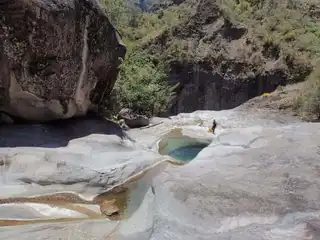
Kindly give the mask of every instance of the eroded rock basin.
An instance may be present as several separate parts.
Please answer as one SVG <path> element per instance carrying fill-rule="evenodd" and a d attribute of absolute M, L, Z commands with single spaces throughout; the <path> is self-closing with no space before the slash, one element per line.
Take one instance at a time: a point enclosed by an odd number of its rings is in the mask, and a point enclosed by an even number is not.
<path fill-rule="evenodd" d="M 211 143 L 212 139 L 207 137 L 198 138 L 189 136 L 182 133 L 182 128 L 174 128 L 166 134 L 162 136 L 160 141 L 158 143 L 158 150 L 161 155 L 168 155 L 176 160 L 181 162 L 186 163 L 194 159 L 198 154 L 202 150 L 206 147 Z"/>
<path fill-rule="evenodd" d="M 127 219 L 137 210 L 150 186 L 153 177 L 157 175 L 171 161 L 160 161 L 146 168 L 141 171 L 134 174 L 120 183 L 111 187 L 101 194 L 87 194 L 83 195 L 76 191 L 71 190 L 73 188 L 77 189 L 77 183 L 62 187 L 70 187 L 70 191 L 63 191 L 59 192 L 58 188 L 51 188 L 54 184 L 46 186 L 29 186 L 31 191 L 16 194 L 11 191 L 12 197 L 6 197 L 4 196 L 0 198 L 0 226 L 9 226 L 42 223 L 67 222 L 79 220 L 94 219 L 106 219 L 110 221 L 115 221 Z M 34 196 L 32 193 L 34 191 L 40 192 Z"/>
<path fill-rule="evenodd" d="M 66 125 L 62 126 L 60 122 L 38 125 L 13 125 L 0 129 L 0 142 L 3 148 L 0 149 L 1 174 L 0 189 L 0 226 L 12 226 L 36 224 L 69 222 L 98 219 L 103 219 L 107 221 L 117 221 L 130 218 L 140 205 L 151 184 L 153 177 L 161 171 L 169 163 L 179 165 L 180 163 L 162 157 L 155 151 L 151 151 L 135 144 L 134 141 L 128 139 L 118 126 L 113 123 L 89 118 L 66 120 Z M 13 148 L 15 143 L 19 148 Z"/>
<path fill-rule="evenodd" d="M 320 124 L 294 122 L 290 119 L 274 116 L 257 114 L 249 116 L 241 111 L 232 110 L 217 112 L 201 111 L 189 114 L 181 114 L 170 119 L 160 119 L 163 123 L 152 128 L 130 130 L 128 134 L 132 140 L 113 134 L 92 132 L 88 135 L 75 139 L 70 139 L 67 146 L 52 149 L 37 147 L 0 148 L 0 156 L 2 160 L 0 214 L 1 224 L 0 239 L 143 239 L 161 240 L 178 239 L 190 239 L 287 240 L 319 239 L 320 205 L 319 153 L 320 137 Z M 193 160 L 182 165 L 167 154 L 173 149 L 165 145 L 174 136 L 193 139 L 188 144 L 200 141 L 208 145 L 199 152 Z M 220 123 L 215 136 L 206 132 L 213 117 Z"/>

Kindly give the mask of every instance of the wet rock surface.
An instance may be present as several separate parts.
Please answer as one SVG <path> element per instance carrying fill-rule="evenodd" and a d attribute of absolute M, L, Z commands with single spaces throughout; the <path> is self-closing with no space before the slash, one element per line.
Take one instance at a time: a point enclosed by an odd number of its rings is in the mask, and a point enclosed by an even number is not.
<path fill-rule="evenodd" d="M 9 114 L 26 120 L 39 121 L 44 121 L 69 118 L 75 116 L 85 115 L 90 107 L 99 103 L 104 95 L 110 93 L 116 80 L 120 64 L 126 50 L 116 30 L 101 8 L 97 0 L 56 1 L 46 0 L 42 1 L 34 0 L 27 1 L 23 0 L 0 0 L 0 110 Z"/>
<path fill-rule="evenodd" d="M 270 240 L 278 239 L 287 240 L 319 239 L 318 223 L 320 219 L 320 179 L 319 175 L 320 143 L 320 125 L 316 123 L 302 123 L 286 116 L 279 116 L 257 111 L 251 113 L 236 109 L 229 111 L 199 111 L 189 114 L 181 114 L 168 119 L 152 119 L 153 123 L 162 120 L 163 124 L 144 129 L 132 129 L 127 133 L 135 142 L 110 134 L 95 134 L 71 140 L 66 147 L 48 149 L 24 147 L 0 149 L 1 158 L 6 160 L 1 169 L 1 183 L 0 220 L 1 226 L 0 239 L 54 239 L 50 236 L 63 239 L 164 239 L 205 239 Z M 171 164 L 163 161 L 171 157 L 158 154 L 157 147 L 164 135 L 169 134 L 179 128 L 183 136 L 210 140 L 210 145 L 202 150 L 192 161 L 184 165 Z M 45 222 L 44 215 L 49 210 L 42 206 L 24 204 L 28 202 L 55 206 L 55 214 L 51 213 L 49 218 L 56 221 Z M 208 131 L 213 118 L 217 120 L 218 126 L 214 135 Z M 18 222 L 21 218 L 33 218 L 29 224 Z M 16 222 L 7 222 L 10 215 Z M 12 207 L 7 199 L 18 205 Z M 61 211 L 58 207 L 69 210 Z M 42 220 L 34 222 L 34 218 Z"/>

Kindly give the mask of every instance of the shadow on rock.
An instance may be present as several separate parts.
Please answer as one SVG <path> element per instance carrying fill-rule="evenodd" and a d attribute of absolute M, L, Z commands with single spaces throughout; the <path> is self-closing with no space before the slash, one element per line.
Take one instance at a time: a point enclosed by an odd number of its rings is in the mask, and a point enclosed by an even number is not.
<path fill-rule="evenodd" d="M 116 135 L 122 138 L 125 138 L 125 134 L 118 124 L 95 116 L 75 118 L 70 119 L 53 121 L 48 123 L 38 124 L 28 124 L 0 125 L 0 147 L 39 147 L 54 148 L 67 146 L 68 142 L 73 139 L 80 138 L 92 134 L 97 134 Z"/>

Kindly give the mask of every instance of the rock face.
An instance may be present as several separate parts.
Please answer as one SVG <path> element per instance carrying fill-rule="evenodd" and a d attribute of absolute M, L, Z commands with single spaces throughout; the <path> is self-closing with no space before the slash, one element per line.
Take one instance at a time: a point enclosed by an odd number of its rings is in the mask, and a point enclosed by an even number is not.
<path fill-rule="evenodd" d="M 209 111 L 199 111 L 188 114 L 182 114 L 172 117 L 171 125 L 180 126 L 185 136 L 204 138 L 213 135 L 206 132 L 213 118 L 217 120 L 219 125 L 210 145 L 201 151 L 197 157 L 188 164 L 181 167 L 169 166 L 154 178 L 152 184 L 155 194 L 154 203 L 148 207 L 152 209 L 148 213 L 153 215 L 151 227 L 146 230 L 148 237 L 140 238 L 136 235 L 130 239 L 150 239 L 154 240 L 183 239 L 191 240 L 196 239 L 206 240 L 213 239 L 225 240 L 229 239 L 244 240 L 288 240 L 319 239 L 320 206 L 318 202 L 320 198 L 318 191 L 320 182 L 318 170 L 320 125 L 307 123 L 290 122 L 294 119 L 255 110 L 251 112 L 241 109 L 215 112 Z M 171 124 L 167 122 L 152 129 L 136 130 L 131 136 L 139 141 L 138 136 L 146 142 L 152 142 L 150 137 L 160 134 L 162 128 L 167 128 Z M 128 239 L 123 228 L 118 231 L 118 239 Z M 195 119 L 203 120 L 203 126 L 195 126 Z"/>
<path fill-rule="evenodd" d="M 85 115 L 91 106 L 99 103 L 104 94 L 109 94 L 116 80 L 118 72 L 118 67 L 126 51 L 115 28 L 110 23 L 107 17 L 101 8 L 97 0 L 54 1 L 48 0 L 41 1 L 35 0 L 0 0 L 0 111 L 28 120 L 43 121 Z"/>
<path fill-rule="evenodd" d="M 177 97 L 173 103 L 169 113 L 174 114 L 182 112 L 192 112 L 198 110 L 212 110 L 231 109 L 258 95 L 275 90 L 277 86 L 286 84 L 293 80 L 293 75 L 290 68 L 278 47 L 271 44 L 266 44 L 253 36 L 250 29 L 230 20 L 216 0 L 200 0 L 195 5 L 194 13 L 191 18 L 175 27 L 171 31 L 166 31 L 147 45 L 152 53 L 164 53 L 165 60 L 170 63 L 168 82 L 173 85 L 180 82 L 180 86 L 177 90 Z M 308 74 L 310 70 L 301 70 L 301 76 Z"/>

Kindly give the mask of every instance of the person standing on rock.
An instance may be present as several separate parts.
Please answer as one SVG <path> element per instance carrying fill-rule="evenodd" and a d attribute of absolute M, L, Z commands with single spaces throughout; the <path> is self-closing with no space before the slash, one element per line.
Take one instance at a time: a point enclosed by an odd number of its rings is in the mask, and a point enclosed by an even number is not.
<path fill-rule="evenodd" d="M 215 119 L 213 119 L 213 122 L 211 130 L 214 135 L 215 133 L 215 131 L 217 124 Z"/>

